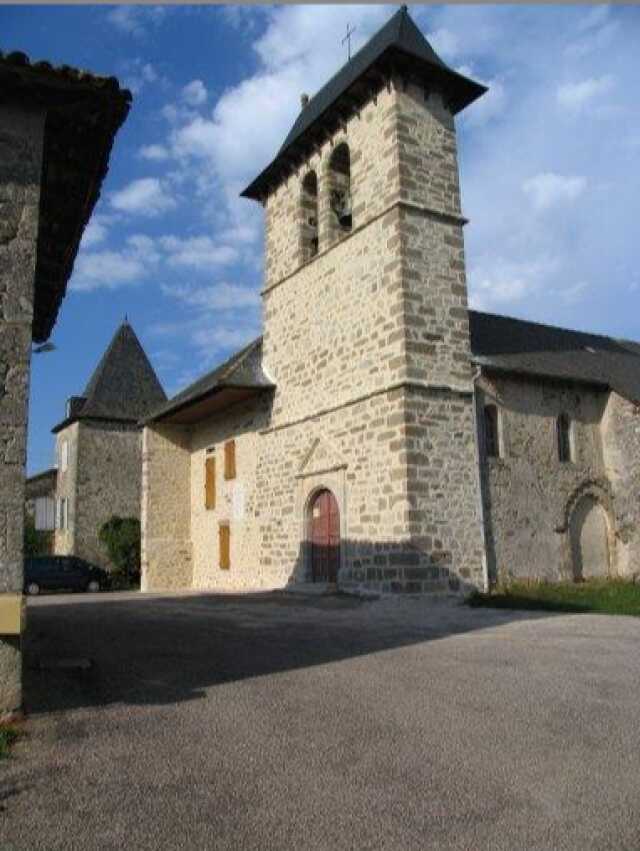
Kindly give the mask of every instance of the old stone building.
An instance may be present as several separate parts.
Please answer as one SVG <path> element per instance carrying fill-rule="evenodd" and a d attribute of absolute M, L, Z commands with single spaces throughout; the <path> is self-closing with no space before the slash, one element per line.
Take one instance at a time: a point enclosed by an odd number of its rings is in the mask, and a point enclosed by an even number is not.
<path fill-rule="evenodd" d="M 96 202 L 106 172 L 114 136 L 129 112 L 130 92 L 120 89 L 116 79 L 99 77 L 64 66 L 56 69 L 46 62 L 31 63 L 23 53 L 0 54 L 0 306 L 0 718 L 21 705 L 21 637 L 24 626 L 22 611 L 26 440 L 31 347 L 33 342 L 44 342 L 51 333 L 70 276 L 82 233 Z"/>
<path fill-rule="evenodd" d="M 64 419 L 52 429 L 56 439 L 57 476 L 55 493 L 56 513 L 54 552 L 59 555 L 74 555 L 109 568 L 108 556 L 98 537 L 100 526 L 114 515 L 139 518 L 141 501 L 142 431 L 139 423 L 151 410 L 166 401 L 166 395 L 131 325 L 125 320 L 116 332 L 81 396 L 74 396 L 68 400 Z"/>
<path fill-rule="evenodd" d="M 455 591 L 485 586 L 498 574 L 554 577 L 631 572 L 637 556 L 635 398 L 640 398 L 640 346 L 468 311 L 454 118 L 486 90 L 447 67 L 432 50 L 403 7 L 313 98 L 303 97 L 299 116 L 275 158 L 242 194 L 265 207 L 266 234 L 262 337 L 158 409 L 146 421 L 143 450 L 143 588 L 267 589 L 310 580 L 402 592 Z"/>

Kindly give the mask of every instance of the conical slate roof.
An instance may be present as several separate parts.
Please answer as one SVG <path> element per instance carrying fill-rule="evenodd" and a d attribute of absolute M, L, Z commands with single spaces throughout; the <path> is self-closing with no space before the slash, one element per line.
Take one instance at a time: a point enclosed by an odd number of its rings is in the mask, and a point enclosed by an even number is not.
<path fill-rule="evenodd" d="M 131 325 L 125 320 L 116 332 L 90 379 L 81 398 L 74 396 L 72 410 L 65 420 L 53 429 L 54 433 L 75 420 L 88 419 L 104 419 L 137 422 L 164 402 L 167 398 L 146 354 Z"/>
<path fill-rule="evenodd" d="M 307 146 L 306 137 L 313 135 L 313 129 L 323 122 L 331 123 L 331 113 L 344 96 L 357 99 L 356 86 L 376 68 L 384 74 L 393 67 L 418 77 L 442 91 L 454 115 L 463 109 L 487 91 L 486 87 L 462 75 L 450 68 L 440 59 L 410 16 L 406 6 L 402 6 L 390 19 L 315 95 L 302 110 L 272 163 L 240 194 L 244 197 L 258 199 L 270 183 L 277 181 L 287 159 L 292 160 L 301 155 Z M 340 109 L 344 113 L 344 103 Z"/>

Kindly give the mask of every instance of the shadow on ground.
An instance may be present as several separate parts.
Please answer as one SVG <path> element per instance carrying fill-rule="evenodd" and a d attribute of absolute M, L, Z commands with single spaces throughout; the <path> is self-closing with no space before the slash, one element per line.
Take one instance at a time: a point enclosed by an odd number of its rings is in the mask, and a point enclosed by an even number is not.
<path fill-rule="evenodd" d="M 471 609 L 455 601 L 429 602 L 420 597 L 367 601 L 345 595 L 305 596 L 280 592 L 233 595 L 105 595 L 43 598 L 29 608 L 29 630 L 25 648 L 24 702 L 27 712 L 34 714 L 121 702 L 133 705 L 161 705 L 203 698 L 207 688 L 223 683 L 324 664 L 504 624 L 512 621 L 550 616 L 539 613 Z M 88 670 L 56 667 L 60 661 L 91 659 Z"/>

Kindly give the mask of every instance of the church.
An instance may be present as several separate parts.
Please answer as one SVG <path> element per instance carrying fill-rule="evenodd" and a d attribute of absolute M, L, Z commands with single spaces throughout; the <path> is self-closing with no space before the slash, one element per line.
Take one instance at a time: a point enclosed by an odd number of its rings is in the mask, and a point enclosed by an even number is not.
<path fill-rule="evenodd" d="M 637 498 L 640 475 L 640 348 L 639 344 L 468 310 L 455 119 L 487 90 L 446 66 L 403 8 L 311 98 L 303 94 L 299 115 L 275 157 L 241 194 L 265 209 L 263 335 L 170 400 L 158 405 L 144 420 L 142 455 L 142 590 L 279 588 L 310 581 L 344 589 L 407 593 L 466 592 L 510 577 L 554 580 L 633 575 L 640 551 Z"/>

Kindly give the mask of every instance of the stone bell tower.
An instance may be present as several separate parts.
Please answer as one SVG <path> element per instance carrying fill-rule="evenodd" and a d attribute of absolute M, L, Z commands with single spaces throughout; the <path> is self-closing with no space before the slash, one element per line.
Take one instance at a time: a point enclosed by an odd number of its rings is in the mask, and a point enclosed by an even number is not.
<path fill-rule="evenodd" d="M 242 194 L 262 202 L 267 218 L 264 299 L 264 364 L 277 385 L 272 412 L 271 432 L 275 455 L 304 456 L 306 471 L 311 437 L 332 447 L 333 465 L 344 471 L 337 488 L 343 540 L 339 581 L 398 590 L 420 591 L 482 584 L 484 549 L 480 518 L 463 240 L 454 116 L 485 92 L 484 87 L 454 72 L 441 61 L 403 7 L 317 94 L 307 101 L 274 160 Z M 281 542 L 286 553 L 296 534 L 283 532 Z M 299 514 L 305 498 L 303 485 L 293 515 Z M 322 485 L 321 470 L 312 484 Z"/>

